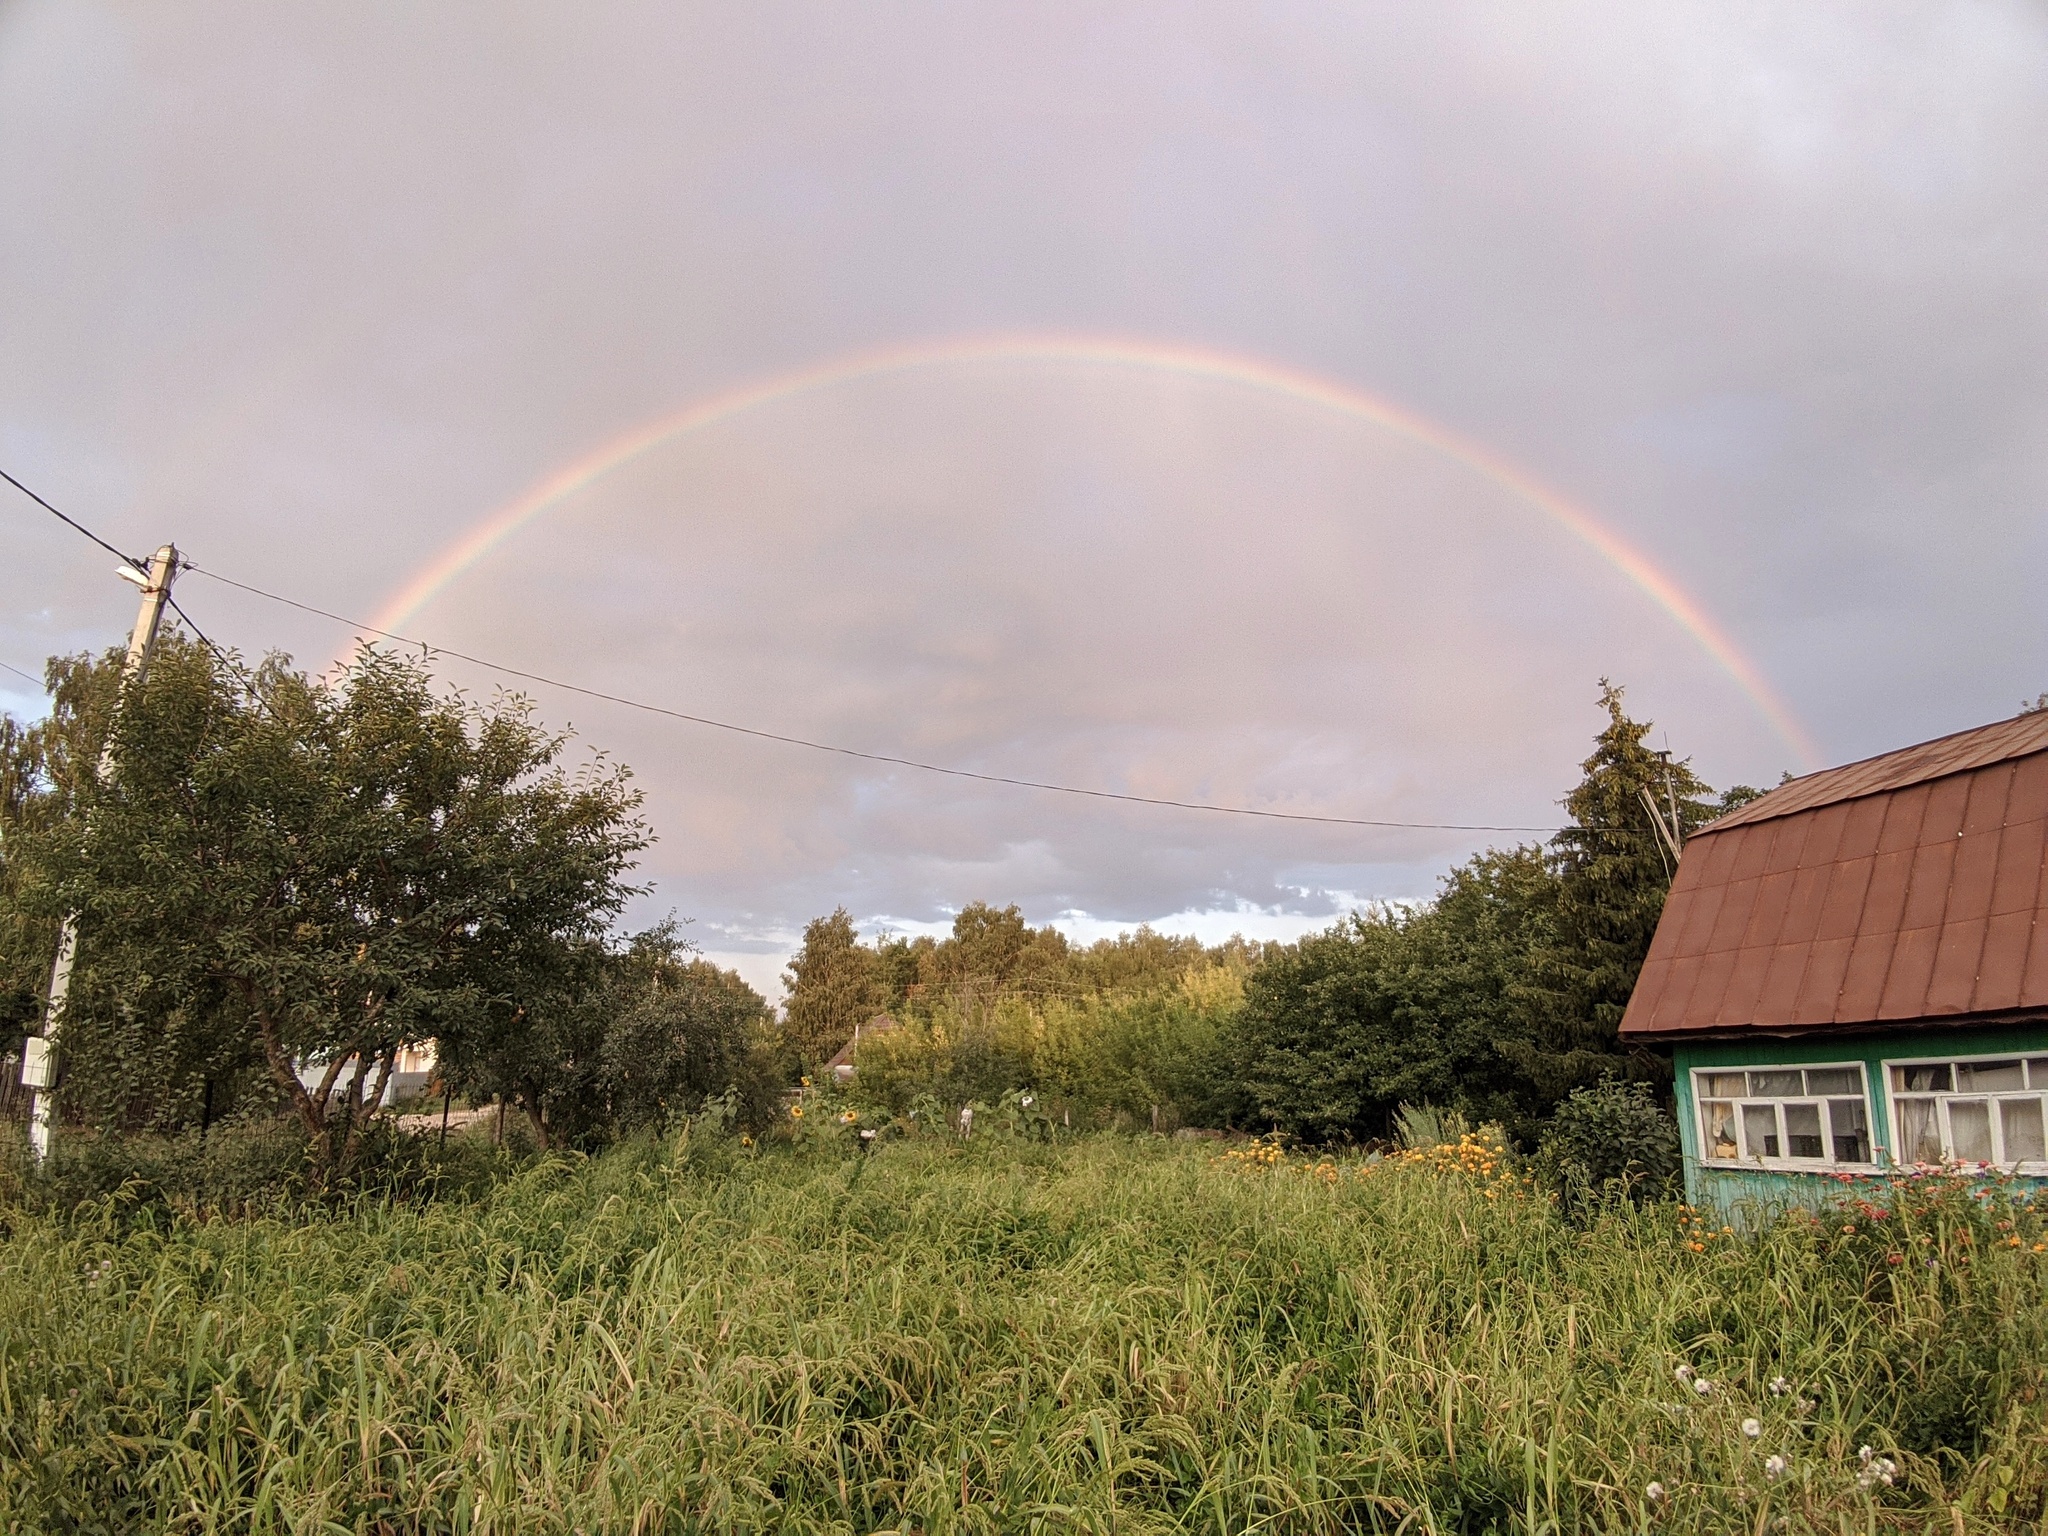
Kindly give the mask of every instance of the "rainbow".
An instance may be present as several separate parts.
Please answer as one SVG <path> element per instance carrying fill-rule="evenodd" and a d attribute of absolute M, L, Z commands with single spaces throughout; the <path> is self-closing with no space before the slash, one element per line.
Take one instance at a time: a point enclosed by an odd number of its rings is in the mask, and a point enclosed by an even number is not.
<path fill-rule="evenodd" d="M 1383 397 L 1311 371 L 1217 349 L 1133 338 L 1047 333 L 993 333 L 941 338 L 843 354 L 703 397 L 613 438 L 553 473 L 464 532 L 411 576 L 386 602 L 371 624 L 376 630 L 402 630 L 432 600 L 495 547 L 557 504 L 664 443 L 770 405 L 861 381 L 931 367 L 979 363 L 1075 365 L 1168 374 L 1250 390 L 1383 428 L 1456 461 L 1545 515 L 1601 557 L 1655 603 L 1735 682 L 1807 769 L 1819 763 L 1818 750 L 1798 721 L 1742 650 L 1652 558 L 1601 524 L 1593 514 L 1486 447 Z"/>

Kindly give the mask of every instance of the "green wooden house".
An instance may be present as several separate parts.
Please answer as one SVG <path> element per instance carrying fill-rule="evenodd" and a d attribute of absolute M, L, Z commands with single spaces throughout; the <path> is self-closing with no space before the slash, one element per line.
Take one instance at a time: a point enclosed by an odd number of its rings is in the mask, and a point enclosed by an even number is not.
<path fill-rule="evenodd" d="M 1629 1040 L 1672 1048 L 1689 1198 L 1727 1210 L 1747 1199 L 1813 1204 L 1845 1175 L 1881 1178 L 1912 1168 L 1999 1169 L 2030 1180 L 2048 1176 L 2048 716 L 2038 712 L 1794 780 L 1702 829 L 1686 845 L 1651 948 L 1620 1029 Z"/>

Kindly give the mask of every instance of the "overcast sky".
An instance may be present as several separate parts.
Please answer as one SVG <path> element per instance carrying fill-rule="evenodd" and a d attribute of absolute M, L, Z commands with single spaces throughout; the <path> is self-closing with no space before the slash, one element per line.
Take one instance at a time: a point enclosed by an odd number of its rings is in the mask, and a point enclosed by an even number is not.
<path fill-rule="evenodd" d="M 955 356 L 797 391 L 673 437 L 557 501 L 407 618 L 407 634 L 748 727 L 983 771 L 1182 799 L 1401 821 L 1548 825 L 1589 744 L 1604 674 L 1717 786 L 1845 760 L 2006 715 L 2048 686 L 2048 14 L 2037 5 L 1213 5 L 103 6 L 16 1 L 0 8 L 0 466 L 127 548 L 174 540 L 201 565 L 342 614 L 370 619 L 453 539 L 622 433 L 726 392 L 897 345 Z M 805 919 L 845 903 L 868 930 L 916 931 L 983 897 L 1089 936 L 1123 924 L 1292 935 L 1363 899 L 1426 896 L 1441 870 L 1504 834 L 1374 830 L 1209 817 L 963 782 L 709 731 L 537 688 L 542 713 L 635 767 L 659 833 L 638 918 L 679 911 L 706 950 L 768 985 Z M 1790 714 L 1790 728 L 1639 583 L 1500 476 L 1389 427 L 1209 373 L 990 352 L 1006 332 L 1217 352 L 1378 396 L 1581 509 L 1685 592 Z M 46 654 L 118 641 L 134 605 L 106 557 L 13 492 L 0 509 L 0 662 L 36 674 Z M 217 640 L 325 665 L 349 631 L 189 575 L 178 595 Z M 36 688 L 3 672 L 0 705 L 34 713 Z M 449 681 L 487 693 L 490 673 L 447 662 Z"/>

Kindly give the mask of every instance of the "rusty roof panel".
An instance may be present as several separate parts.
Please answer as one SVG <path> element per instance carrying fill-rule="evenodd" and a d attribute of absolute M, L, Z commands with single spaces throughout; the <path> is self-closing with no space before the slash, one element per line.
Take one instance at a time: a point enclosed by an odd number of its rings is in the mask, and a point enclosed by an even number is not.
<path fill-rule="evenodd" d="M 1921 845 L 1929 845 L 1961 836 L 1971 790 L 1971 776 L 1954 776 L 1933 782 L 1927 786 L 1927 801 L 1917 839 Z M 2002 765 L 1990 771 L 2002 772 Z"/>
<path fill-rule="evenodd" d="M 1739 948 L 1757 897 L 1760 881 L 1755 878 L 1730 883 L 1723 888 L 1723 896 L 1715 923 L 1705 945 L 1707 953 L 1727 952 Z"/>
<path fill-rule="evenodd" d="M 1763 951 L 1769 958 L 1769 966 L 1754 1011 L 1756 1022 L 1781 1025 L 1793 1022 L 1803 979 L 1809 960 L 1811 944 L 1786 943 L 1767 948 Z"/>
<path fill-rule="evenodd" d="M 1647 1016 L 1653 1016 L 1662 997 L 1666 994 L 1673 965 L 1670 961 L 1646 961 L 1637 979 L 1636 987 L 1644 997 L 1643 1005 Z"/>
<path fill-rule="evenodd" d="M 1988 831 L 1966 832 L 1956 842 L 1947 904 L 1944 913 L 1944 921 L 1951 923 L 1979 918 L 1989 915 L 2003 829 L 1994 827 Z"/>
<path fill-rule="evenodd" d="M 1911 851 L 1897 851 L 1878 855 L 1874 860 L 1871 881 L 1858 922 L 1858 935 L 1884 935 L 1896 932 L 1901 928 L 1913 855 Z"/>
<path fill-rule="evenodd" d="M 2027 953 L 2033 921 L 2032 911 L 1998 913 L 1987 920 L 1983 949 L 1969 1011 L 1985 1012 L 2014 1008 L 2020 1006 Z"/>
<path fill-rule="evenodd" d="M 1905 906 L 1899 923 L 1903 929 L 1937 926 L 1942 922 L 1950 892 L 1950 884 L 1955 856 L 1955 841 L 1924 844 L 1914 851 Z"/>
<path fill-rule="evenodd" d="M 1937 927 L 1903 929 L 1894 938 L 1882 995 L 1877 1012 L 1880 1019 L 1892 1020 L 1925 1016 L 1927 995 L 1941 932 Z"/>
<path fill-rule="evenodd" d="M 1662 998 L 1656 1002 L 1655 1015 L 1678 1021 L 1684 1017 L 1706 963 L 1702 956 L 1693 955 L 1663 962 Z"/>
<path fill-rule="evenodd" d="M 1853 938 L 1859 930 L 1875 860 L 1867 856 L 1836 863 L 1827 870 L 1828 883 L 1817 936 L 1824 940 Z"/>
<path fill-rule="evenodd" d="M 1775 803 L 1765 815 L 1746 808 L 1695 834 L 1685 851 L 1639 987 L 1622 1028 L 1630 1035 L 1826 1027 L 2048 1008 L 2048 722 L 2046 715 L 1998 725 L 1796 782 L 1754 804 Z"/>
<path fill-rule="evenodd" d="M 2023 974 L 2021 1004 L 2024 1006 L 2048 995 L 2048 921 L 2043 920 L 2043 914 L 2038 908 L 2034 914 L 2029 934 L 2028 956 Z"/>
<path fill-rule="evenodd" d="M 2008 825 L 2048 818 L 2048 752 L 2015 763 L 2005 814 Z"/>
<path fill-rule="evenodd" d="M 1688 903 L 1681 916 L 1681 921 L 1673 926 L 1671 950 L 1676 954 L 1702 955 L 1709 949 L 1711 936 L 1727 891 L 1725 885 L 1716 885 L 1701 891 Z M 1651 958 L 1657 955 L 1657 939 L 1653 938 Z M 1657 938 L 1664 936 L 1661 921 Z"/>
<path fill-rule="evenodd" d="M 1811 824 L 1804 818 L 1780 818 L 1775 823 L 1775 834 L 1767 858 L 1765 869 L 1767 875 L 1790 871 L 1799 867 Z"/>
<path fill-rule="evenodd" d="M 1930 1016 L 1961 1014 L 1971 1010 L 1988 923 L 1982 916 L 1963 921 L 1946 923 L 1937 931 L 1938 946 L 1922 1012 Z"/>
<path fill-rule="evenodd" d="M 1808 818 L 1800 818 L 1809 822 L 1809 830 L 1803 849 L 1801 863 L 1805 868 L 1826 868 L 1836 864 L 1852 808 L 1848 803 L 1838 803 L 1821 808 Z"/>
<path fill-rule="evenodd" d="M 1851 938 L 1820 939 L 1812 945 L 1792 1023 L 1800 1025 L 1825 1025 L 1833 1021 L 1853 942 Z"/>
<path fill-rule="evenodd" d="M 2000 836 L 1998 859 L 1992 890 L 1990 911 L 1995 915 L 2032 910 L 2040 899 L 2042 868 L 2044 860 L 2044 833 L 2048 833 L 2048 821 L 2035 819 L 2005 827 Z"/>
<path fill-rule="evenodd" d="M 1825 901 L 1830 870 L 1808 868 L 1799 870 L 1794 876 L 1787 908 L 1778 938 L 1779 943 L 1807 944 L 1816 938 Z"/>
<path fill-rule="evenodd" d="M 1757 896 L 1750 909 L 1750 914 L 1739 943 L 1742 947 L 1765 946 L 1788 941 L 1783 929 L 1790 902 L 1794 877 L 1789 871 L 1765 876 L 1757 884 Z"/>
<path fill-rule="evenodd" d="M 1751 837 L 1738 841 L 1733 865 L 1728 879 L 1732 882 L 1760 879 L 1770 865 L 1770 849 L 1776 829 L 1772 828 L 1767 832 L 1761 832 Z"/>
<path fill-rule="evenodd" d="M 1693 1021 L 1718 1019 L 1734 969 L 1738 952 L 1731 949 L 1708 953 L 1703 957 L 1700 972 L 1693 993 L 1686 1006 L 1686 1027 L 1691 1027 Z"/>
<path fill-rule="evenodd" d="M 2048 711 L 1996 723 L 1796 779 L 1712 823 L 1713 830 L 1720 831 L 1810 810 L 1819 806 L 1892 791 L 1905 787 L 2048 751 Z"/>
<path fill-rule="evenodd" d="M 1736 950 L 1734 968 L 1722 997 L 1718 1017 L 1721 1023 L 1752 1022 L 1773 952 L 1771 948 L 1759 946 Z"/>
<path fill-rule="evenodd" d="M 2014 765 L 2006 762 L 1971 774 L 1962 780 L 1969 787 L 1969 801 L 1962 828 L 1966 836 L 1998 831 L 2007 821 L 2006 810 L 2014 774 Z"/>
<path fill-rule="evenodd" d="M 1709 839 L 1703 846 L 1704 866 L 1700 871 L 1699 880 L 1702 887 L 1726 885 L 1735 859 L 1739 850 L 1737 842 L 1730 840 Z M 1687 871 L 1682 858 L 1681 869 L 1674 883 L 1674 891 L 1684 881 Z"/>
<path fill-rule="evenodd" d="M 1837 1020 L 1844 1016 L 1872 1019 L 1878 1018 L 1895 935 L 1887 933 L 1879 935 L 1859 934 L 1852 944 L 1837 1004 Z"/>
<path fill-rule="evenodd" d="M 1930 794 L 1929 787 L 1923 784 L 1909 787 L 1885 798 L 1883 824 L 1877 843 L 1878 853 L 1892 853 L 1918 846 L 1921 840 L 1920 831 Z"/>

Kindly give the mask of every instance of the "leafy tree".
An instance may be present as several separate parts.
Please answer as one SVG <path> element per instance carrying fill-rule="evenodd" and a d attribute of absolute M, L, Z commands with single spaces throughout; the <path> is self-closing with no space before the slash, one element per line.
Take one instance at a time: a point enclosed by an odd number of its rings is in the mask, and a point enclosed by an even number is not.
<path fill-rule="evenodd" d="M 1247 977 L 1245 1006 L 1231 1034 L 1232 1056 L 1257 1120 L 1312 1139 L 1372 1139 L 1390 1136 L 1403 1104 L 1455 1109 L 1473 1121 L 1500 1121 L 1521 1136 L 1532 1135 L 1538 1106 L 1511 1051 L 1526 1033 L 1515 989 L 1525 981 L 1533 952 L 1550 941 L 1559 883 L 1540 849 L 1529 847 L 1481 854 L 1446 877 L 1434 901 L 1420 908 L 1387 908 L 1352 915 L 1326 932 L 1273 951 Z"/>
<path fill-rule="evenodd" d="M 125 653 L 117 647 L 96 663 L 84 656 L 52 659 L 45 674 L 52 696 L 50 713 L 29 726 L 9 716 L 0 716 L 0 1033 L 19 1035 L 38 1027 L 57 942 L 58 918 L 24 900 L 22 850 L 38 834 L 46 834 L 72 814 L 97 764 Z M 163 642 L 173 648 L 184 642 L 172 633 Z"/>
<path fill-rule="evenodd" d="M 941 996 L 951 997 L 957 1005 L 974 1006 L 1008 995 L 1048 996 L 1071 993 L 1075 984 L 1068 970 L 1072 952 L 1064 936 L 1051 926 L 1033 930 L 1014 904 L 998 909 L 983 901 L 970 902 L 955 917 L 951 936 L 920 956 L 921 994 L 934 1001 Z"/>
<path fill-rule="evenodd" d="M 861 945 L 848 912 L 843 907 L 806 925 L 802 944 L 784 977 L 788 993 L 784 1014 L 784 1034 L 801 1070 L 808 1072 L 819 1068 L 853 1037 L 856 1028 L 879 1011 L 884 995 L 875 951 Z"/>
<path fill-rule="evenodd" d="M 772 1116 L 779 1085 L 774 1069 L 771 1036 L 773 1016 L 764 999 L 737 974 L 690 955 L 672 920 L 635 937 L 623 954 L 614 958 L 612 979 L 604 998 L 610 1017 L 604 1044 L 605 1077 L 612 1113 L 621 1129 L 649 1126 L 662 1130 L 674 1117 L 696 1114 L 709 1098 L 735 1094 L 748 1122 L 760 1127 Z"/>
<path fill-rule="evenodd" d="M 100 1121 L 189 1118 L 196 1084 L 210 1074 L 254 1066 L 298 1116 L 324 1168 L 349 1159 L 402 1046 L 435 1037 L 457 1045 L 491 1029 L 533 1025 L 563 993 L 629 892 L 622 878 L 647 838 L 625 772 L 598 761 L 572 778 L 558 764 L 566 739 L 540 729 L 517 698 L 484 708 L 437 695 L 421 666 L 369 652 L 331 686 L 269 658 L 246 687 L 225 662 L 197 646 L 163 645 L 145 684 L 128 691 L 114 731 L 114 775 L 79 791 L 79 813 L 22 839 L 21 905 L 42 918 L 78 911 L 83 934 L 72 1002 L 64 1024 L 68 1101 Z M 310 1087 L 298 1074 L 304 1063 L 320 1068 Z"/>
<path fill-rule="evenodd" d="M 1573 1089 L 1616 1074 L 1658 1079 L 1669 1069 L 1649 1052 L 1624 1049 L 1617 1031 L 1667 895 L 1673 867 L 1652 819 L 1675 806 L 1682 833 L 1689 833 L 1715 817 L 1708 787 L 1693 774 L 1687 761 L 1673 761 L 1643 744 L 1651 725 L 1631 719 L 1623 710 L 1623 690 L 1603 679 L 1601 701 L 1609 720 L 1583 765 L 1584 779 L 1563 801 L 1572 821 L 1549 845 L 1558 884 L 1549 939 L 1533 950 L 1528 978 L 1518 990 L 1528 1029 L 1508 1046 L 1541 1100 L 1554 1104 Z"/>

